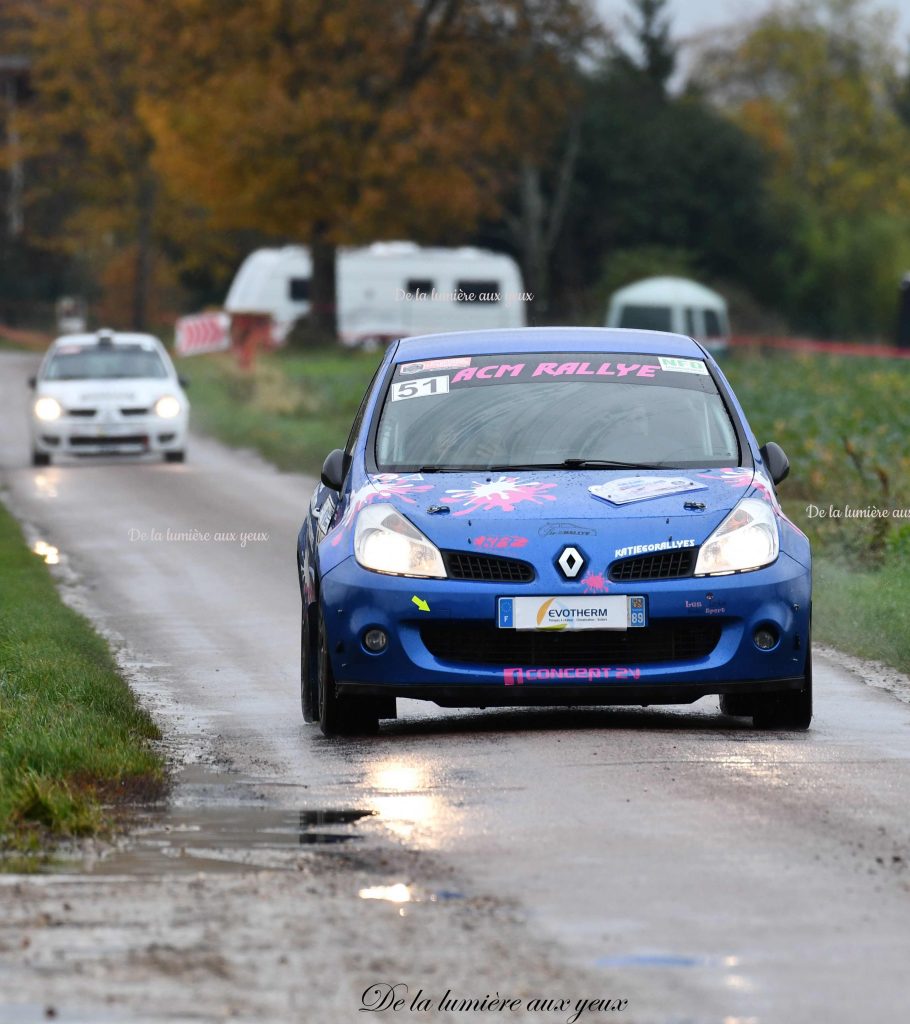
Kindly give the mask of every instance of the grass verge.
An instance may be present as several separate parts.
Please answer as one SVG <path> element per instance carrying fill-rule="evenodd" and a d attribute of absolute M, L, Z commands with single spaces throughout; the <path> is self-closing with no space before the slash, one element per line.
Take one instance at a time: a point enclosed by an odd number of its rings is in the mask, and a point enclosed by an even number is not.
<path fill-rule="evenodd" d="M 881 661 L 910 674 L 910 577 L 905 564 L 887 564 L 876 570 L 858 571 L 823 558 L 816 561 L 814 581 L 813 635 L 814 639 L 852 654 Z"/>
<path fill-rule="evenodd" d="M 159 796 L 164 787 L 164 762 L 148 742 L 160 737 L 156 726 L 142 709 L 118 671 L 106 643 L 84 619 L 61 601 L 45 564 L 27 548 L 17 523 L 0 503 L 0 850 L 0 868 L 19 870 L 37 867 L 54 839 L 106 832 L 114 824 L 117 805 L 130 798 Z"/>
<path fill-rule="evenodd" d="M 239 369 L 234 356 L 217 354 L 179 360 L 179 372 L 189 378 L 193 425 L 231 445 L 255 449 L 268 460 L 283 469 L 318 475 L 328 451 L 344 445 L 361 399 L 383 355 L 340 351 L 335 349 L 315 349 L 305 354 L 289 351 L 260 354 L 251 373 Z"/>

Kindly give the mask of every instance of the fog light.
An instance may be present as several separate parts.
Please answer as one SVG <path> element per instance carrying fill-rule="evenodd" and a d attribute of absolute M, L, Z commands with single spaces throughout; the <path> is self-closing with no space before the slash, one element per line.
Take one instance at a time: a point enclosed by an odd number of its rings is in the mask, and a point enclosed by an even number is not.
<path fill-rule="evenodd" d="M 388 636 L 384 630 L 377 628 L 373 628 L 366 631 L 363 640 L 365 648 L 372 653 L 380 653 L 386 648 L 388 641 Z"/>
<path fill-rule="evenodd" d="M 755 644 L 760 650 L 767 651 L 773 649 L 777 645 L 779 638 L 777 631 L 771 626 L 764 625 L 756 629 L 753 638 Z"/>

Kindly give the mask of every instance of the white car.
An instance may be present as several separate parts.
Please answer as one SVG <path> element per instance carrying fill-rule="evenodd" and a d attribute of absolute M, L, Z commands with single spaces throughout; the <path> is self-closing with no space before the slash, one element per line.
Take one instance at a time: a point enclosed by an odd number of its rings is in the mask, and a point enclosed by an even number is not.
<path fill-rule="evenodd" d="M 181 462 L 185 459 L 189 406 L 182 383 L 162 343 L 152 335 L 101 330 L 91 334 L 68 334 L 57 339 L 46 353 L 37 376 L 30 381 L 35 393 L 30 406 L 30 425 L 33 466 L 49 465 L 53 455 L 139 454 L 160 453 L 170 462 Z"/>

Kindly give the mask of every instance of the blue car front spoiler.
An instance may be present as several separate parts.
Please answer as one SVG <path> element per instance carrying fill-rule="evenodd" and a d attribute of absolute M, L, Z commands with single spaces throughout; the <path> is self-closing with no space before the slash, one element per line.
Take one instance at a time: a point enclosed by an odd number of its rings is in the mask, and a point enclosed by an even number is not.
<path fill-rule="evenodd" d="M 562 666 L 475 663 L 435 658 L 421 639 L 421 624 L 471 623 L 486 627 L 495 622 L 497 597 L 526 595 L 545 596 L 538 585 L 514 585 L 396 577 L 366 571 L 351 557 L 334 566 L 322 579 L 321 600 L 333 670 L 340 692 L 422 698 L 450 706 L 531 704 L 686 703 L 710 694 L 798 688 L 802 685 L 809 639 L 811 579 L 805 568 L 783 552 L 775 563 L 761 570 L 737 575 L 608 585 L 610 594 L 645 595 L 649 622 L 715 619 L 721 624 L 718 642 L 706 656 L 686 660 L 609 665 Z M 382 654 L 369 653 L 362 642 L 365 632 L 374 628 L 383 629 L 389 640 Z M 780 634 L 773 650 L 760 650 L 752 640 L 756 629 L 770 624 Z"/>

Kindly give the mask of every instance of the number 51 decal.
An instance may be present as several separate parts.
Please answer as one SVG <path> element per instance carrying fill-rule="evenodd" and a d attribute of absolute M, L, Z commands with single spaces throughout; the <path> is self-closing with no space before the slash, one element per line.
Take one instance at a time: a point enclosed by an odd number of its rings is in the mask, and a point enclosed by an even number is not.
<path fill-rule="evenodd" d="M 391 390 L 391 398 L 392 402 L 413 398 L 449 393 L 449 378 L 446 374 L 401 382 L 394 384 Z"/>

